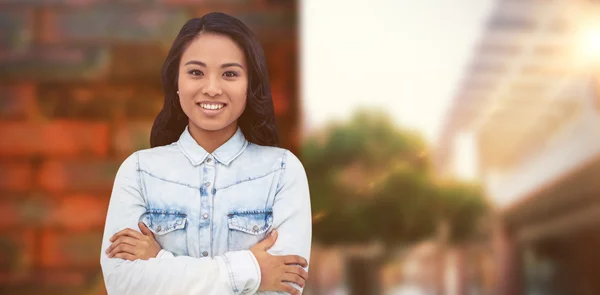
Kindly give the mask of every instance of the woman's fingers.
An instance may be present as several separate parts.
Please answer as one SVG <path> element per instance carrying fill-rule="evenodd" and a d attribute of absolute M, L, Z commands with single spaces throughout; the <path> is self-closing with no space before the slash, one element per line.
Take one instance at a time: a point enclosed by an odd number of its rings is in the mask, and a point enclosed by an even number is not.
<path fill-rule="evenodd" d="M 121 253 L 128 253 L 134 255 L 136 255 L 136 248 L 137 247 L 126 244 L 120 244 L 112 249 L 111 252 L 108 253 L 108 257 L 116 257 L 116 254 Z"/>
<path fill-rule="evenodd" d="M 126 244 L 130 245 L 135 246 L 138 244 L 139 240 L 137 240 L 137 239 L 125 236 L 120 236 L 115 242 L 111 244 L 105 252 L 106 253 L 108 254 L 109 253 L 117 246 L 121 244 Z"/>
<path fill-rule="evenodd" d="M 132 237 L 138 239 L 140 239 L 145 236 L 141 233 L 132 229 L 128 228 L 127 228 L 118 232 L 114 235 L 111 237 L 110 242 L 112 242 L 116 241 L 119 237 L 123 236 L 127 236 Z"/>
<path fill-rule="evenodd" d="M 117 253 L 115 256 L 115 258 L 126 259 L 124 260 L 134 261 L 138 259 L 136 256 L 129 253 L 121 252 L 123 253 Z"/>
<path fill-rule="evenodd" d="M 154 236 L 153 232 L 142 222 L 139 222 L 138 225 L 142 234 L 146 235 L 147 236 L 153 238 L 151 239 L 155 239 Z"/>
<path fill-rule="evenodd" d="M 291 264 L 295 264 L 299 265 L 303 267 L 307 267 L 308 263 L 303 257 L 296 255 L 286 255 L 288 256 L 283 256 L 283 262 L 287 265 Z"/>
<path fill-rule="evenodd" d="M 306 271 L 302 268 L 298 266 L 296 266 L 288 265 L 287 267 L 286 265 L 285 272 L 288 273 L 293 274 L 298 276 L 305 280 L 305 281 L 308 280 L 308 272 Z"/>
<path fill-rule="evenodd" d="M 295 295 L 299 295 L 301 294 L 300 291 L 299 291 L 290 285 L 289 284 L 281 283 L 280 284 L 278 290 L 281 291 L 285 292 L 289 294 Z"/>
<path fill-rule="evenodd" d="M 304 288 L 305 284 L 305 279 L 300 276 L 296 274 L 290 273 L 285 273 L 282 278 L 282 281 L 285 282 L 289 282 L 294 283 L 298 285 L 303 288 Z"/>

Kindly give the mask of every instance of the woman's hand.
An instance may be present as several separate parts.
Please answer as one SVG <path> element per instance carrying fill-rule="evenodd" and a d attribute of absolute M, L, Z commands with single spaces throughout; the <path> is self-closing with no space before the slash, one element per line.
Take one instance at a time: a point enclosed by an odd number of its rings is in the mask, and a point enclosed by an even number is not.
<path fill-rule="evenodd" d="M 302 268 L 308 265 L 307 260 L 301 257 L 296 255 L 278 256 L 274 256 L 266 252 L 275 242 L 277 238 L 277 232 L 273 231 L 270 236 L 251 248 L 250 251 L 253 253 L 259 264 L 261 272 L 261 282 L 259 287 L 259 291 L 281 291 L 296 295 L 302 294 L 289 284 L 283 282 L 289 282 L 294 283 L 303 288 L 308 277 L 308 273 Z"/>
<path fill-rule="evenodd" d="M 113 242 L 105 252 L 110 259 L 114 257 L 132 261 L 139 259 L 143 260 L 147 260 L 151 258 L 155 258 L 160 251 L 161 247 L 156 240 L 153 233 L 148 229 L 144 223 L 140 222 L 138 225 L 142 233 L 136 231 L 128 228 L 120 231 L 111 237 L 110 241 Z"/>

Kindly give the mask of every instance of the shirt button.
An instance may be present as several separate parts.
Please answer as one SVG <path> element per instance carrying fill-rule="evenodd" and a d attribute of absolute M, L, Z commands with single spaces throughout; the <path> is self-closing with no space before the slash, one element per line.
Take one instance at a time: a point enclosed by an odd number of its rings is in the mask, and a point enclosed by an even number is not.
<path fill-rule="evenodd" d="M 257 232 L 259 228 L 258 225 L 254 225 L 253 229 L 256 233 Z"/>
<path fill-rule="evenodd" d="M 161 231 L 162 229 L 163 228 L 159 225 L 156 229 L 156 231 Z"/>
<path fill-rule="evenodd" d="M 206 219 L 210 216 L 206 213 L 204 215 L 203 213 L 203 218 Z"/>
<path fill-rule="evenodd" d="M 207 255 L 208 257 L 208 252 L 206 251 L 205 251 L 201 254 L 206 257 Z"/>
<path fill-rule="evenodd" d="M 211 183 L 210 182 L 206 182 L 205 185 L 207 187 L 209 187 Z"/>
<path fill-rule="evenodd" d="M 211 157 L 207 158 L 206 162 L 209 163 L 211 163 L 212 159 L 210 158 Z"/>

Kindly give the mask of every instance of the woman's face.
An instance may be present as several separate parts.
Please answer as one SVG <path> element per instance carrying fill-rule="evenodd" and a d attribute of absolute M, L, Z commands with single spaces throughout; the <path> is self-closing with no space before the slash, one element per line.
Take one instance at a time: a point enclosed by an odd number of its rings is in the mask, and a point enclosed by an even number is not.
<path fill-rule="evenodd" d="M 178 84 L 180 105 L 189 119 L 190 128 L 196 128 L 206 131 L 217 131 L 232 127 L 237 127 L 237 121 L 245 109 L 248 83 L 247 68 L 244 52 L 233 40 L 226 36 L 212 33 L 202 33 L 194 39 L 183 53 L 180 60 Z"/>

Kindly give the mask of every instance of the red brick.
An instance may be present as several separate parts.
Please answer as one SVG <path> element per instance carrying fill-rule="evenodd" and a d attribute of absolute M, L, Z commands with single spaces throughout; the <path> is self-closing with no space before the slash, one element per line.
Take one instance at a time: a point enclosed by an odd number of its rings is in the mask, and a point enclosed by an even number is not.
<path fill-rule="evenodd" d="M 39 89 L 38 103 L 41 114 L 46 118 L 53 119 L 74 119 L 97 120 L 103 120 L 110 119 L 122 103 L 114 103 L 114 101 L 106 101 L 103 96 L 111 87 L 104 88 L 94 85 L 80 85 L 83 83 L 62 83 L 57 85 L 53 84 L 41 86 Z"/>
<path fill-rule="evenodd" d="M 41 188 L 49 192 L 57 193 L 62 192 L 103 192 L 111 190 L 120 162 L 95 160 L 91 161 L 69 160 L 64 161 L 53 160 L 43 163 L 38 175 L 38 182 Z"/>
<path fill-rule="evenodd" d="M 61 287 L 74 287 L 84 285 L 86 281 L 86 275 L 76 270 L 75 271 L 71 270 L 50 269 L 48 270 L 32 270 L 15 272 L 13 271 L 0 271 L 0 285 L 9 286 L 22 286 L 28 284 L 34 284 L 39 287 L 43 286 L 48 287 L 60 286 Z M 43 294 L 40 289 L 37 289 L 38 292 L 32 293 L 25 293 L 28 294 Z M 10 294 L 22 294 L 20 293 L 7 293 Z"/>
<path fill-rule="evenodd" d="M 50 214 L 48 214 L 47 219 L 44 225 L 51 227 L 57 227 L 67 229 L 71 231 L 83 231 L 97 229 L 102 229 L 105 222 L 109 199 L 107 192 L 107 196 L 103 198 L 89 195 L 73 195 L 57 200 Z"/>
<path fill-rule="evenodd" d="M 39 227 L 50 211 L 52 203 L 50 199 L 46 198 L 41 198 L 8 198 L 0 201 L 0 228 L 5 229 L 20 228 L 25 227 L 30 228 Z"/>
<path fill-rule="evenodd" d="M 33 184 L 33 170 L 31 164 L 27 162 L 0 162 L 0 190 L 4 191 L 17 192 L 22 192 L 27 191 L 31 189 Z"/>
<path fill-rule="evenodd" d="M 20 50 L 0 49 L 0 77 L 10 80 L 63 81 L 68 80 L 82 81 L 104 77 L 107 71 L 109 59 L 107 48 L 97 47 L 69 47 L 61 45 L 59 46 L 42 46 L 30 47 L 24 50 Z"/>
<path fill-rule="evenodd" d="M 290 112 L 296 109 L 293 104 L 297 95 L 297 75 L 295 74 L 297 66 L 297 46 L 296 42 L 288 41 L 278 41 L 264 43 L 265 55 L 268 56 L 268 65 L 270 76 L 272 94 L 276 116 L 290 116 Z"/>
<path fill-rule="evenodd" d="M 292 36 L 297 26 L 297 14 L 295 11 L 287 9 L 268 10 L 261 9 L 247 10 L 234 13 L 231 15 L 239 19 L 245 24 L 256 34 L 260 36 L 266 36 L 276 34 Z"/>
<path fill-rule="evenodd" d="M 274 40 L 296 40 L 296 29 L 298 25 L 297 18 L 297 13 L 294 9 L 294 7 L 286 8 L 287 5 L 265 5 L 260 3 L 254 4 L 249 4 L 248 7 L 240 6 L 224 5 L 221 3 L 217 5 L 202 6 L 193 10 L 192 15 L 195 17 L 200 17 L 208 13 L 215 11 L 221 11 L 239 19 L 253 31 L 261 40 L 261 44 Z"/>
<path fill-rule="evenodd" d="M 110 71 L 109 75 L 116 80 L 139 79 L 147 79 L 151 81 L 156 81 L 156 86 L 160 86 L 161 72 L 163 63 L 167 55 L 168 51 L 166 47 L 158 44 L 137 43 L 135 44 L 120 44 L 112 46 L 111 57 Z"/>
<path fill-rule="evenodd" d="M 163 104 L 163 99 L 164 97 L 162 92 L 155 91 L 152 89 L 147 89 L 136 92 L 135 97 L 127 101 L 127 104 L 125 108 L 125 114 L 127 119 L 136 120 L 149 120 L 153 121 L 156 116 L 162 108 Z"/>
<path fill-rule="evenodd" d="M 35 236 L 33 230 L 22 230 L 18 232 L 4 233 L 0 235 L 0 247 L 3 247 L 0 251 L 0 269 L 7 269 L 13 272 L 26 272 L 34 266 L 35 244 Z"/>
<path fill-rule="evenodd" d="M 0 4 L 19 4 L 36 5 L 40 6 L 57 5 L 70 5 L 77 6 L 93 4 L 106 3 L 111 0 L 0 0 Z"/>
<path fill-rule="evenodd" d="M 55 43 L 78 42 L 82 41 L 95 43 L 116 42 L 135 42 L 164 41 L 170 43 L 175 37 L 182 26 L 188 18 L 184 9 L 175 7 L 145 6 L 123 6 L 113 5 L 111 6 L 103 6 L 85 7 L 77 9 L 45 10 L 42 18 L 43 30 L 41 34 L 42 41 L 46 43 Z"/>
<path fill-rule="evenodd" d="M 287 97 L 287 91 L 282 83 L 275 83 L 271 85 L 271 90 L 274 107 L 275 114 L 278 116 L 284 115 L 288 112 L 289 106 L 289 97 Z"/>
<path fill-rule="evenodd" d="M 16 202 L 14 201 L 0 201 L 0 228 L 9 228 L 18 225 L 21 221 Z"/>
<path fill-rule="evenodd" d="M 97 267 L 99 262 L 102 236 L 102 232 L 72 233 L 61 233 L 53 231 L 46 231 L 42 234 L 41 241 L 41 258 L 40 263 L 42 267 Z"/>
<path fill-rule="evenodd" d="M 112 120 L 116 118 L 123 120 L 146 120 L 153 121 L 162 107 L 163 99 L 163 94 L 160 83 L 148 83 L 138 82 L 136 83 L 67 83 L 43 85 L 39 87 L 39 99 L 38 103 L 41 114 L 47 118 L 99 120 Z M 122 63 L 132 65 L 123 56 Z M 139 61 L 133 61 L 134 65 Z"/>
<path fill-rule="evenodd" d="M 11 85 L 0 85 L 0 118 L 5 119 L 23 119 L 32 118 L 37 113 L 36 110 L 35 101 L 36 89 L 34 85 L 29 83 L 21 83 L 23 84 Z"/>
<path fill-rule="evenodd" d="M 121 156 L 128 155 L 137 150 L 148 148 L 150 147 L 149 139 L 153 121 L 141 121 L 139 122 L 132 122 L 121 125 L 117 127 L 113 141 L 113 147 L 116 153 Z"/>
<path fill-rule="evenodd" d="M 106 191 L 103 198 L 84 194 L 75 195 L 59 198 L 46 196 L 33 198 L 12 198 L 0 200 L 0 230 L 5 230 L 22 227 L 32 228 L 41 227 L 74 231 L 81 231 L 102 229 L 105 221 L 106 213 L 108 206 L 110 191 Z M 80 213 L 85 211 L 85 215 Z"/>
<path fill-rule="evenodd" d="M 75 287 L 84 285 L 86 282 L 86 277 L 84 273 L 79 272 L 71 270 L 44 270 L 36 273 L 34 281 L 46 287 L 57 286 L 64 286 Z"/>
<path fill-rule="evenodd" d="M 30 45 L 33 32 L 33 27 L 34 17 L 33 10 L 20 8 L 18 9 L 4 9 L 0 11 L 0 35 L 0 46 L 7 48 L 21 48 Z"/>
<path fill-rule="evenodd" d="M 177 5 L 194 6 L 210 4 L 216 4 L 225 3 L 229 5 L 237 5 L 250 2 L 253 0 L 125 0 L 127 1 L 120 1 L 133 4 L 156 4 L 160 5 L 162 4 Z M 92 4 L 97 5 L 97 4 L 114 3 L 114 0 L 24 0 L 0 0 L 0 4 L 24 4 L 23 1 L 30 5 L 48 6 L 49 5 L 59 5 L 63 6 L 68 5 L 80 7 L 85 7 Z M 291 1 L 286 1 L 287 2 L 293 2 Z"/>
<path fill-rule="evenodd" d="M 231 5 L 237 5 L 249 3 L 253 0 L 204 0 L 200 1 L 196 0 L 154 0 L 157 2 L 163 4 L 175 5 L 194 6 L 199 6 L 199 4 L 204 6 L 208 4 L 213 6 L 216 5 L 224 6 L 225 5 L 229 5 L 231 8 Z M 221 10 L 213 10 L 211 11 L 223 11 Z"/>
<path fill-rule="evenodd" d="M 71 121 L 55 121 L 50 123 L 8 122 L 0 122 L 0 132 L 6 140 L 0 141 L 0 156 L 27 156 L 39 154 L 50 156 L 59 156 L 83 154 L 89 154 L 97 156 L 105 156 L 108 150 L 109 134 L 109 129 L 107 123 L 95 123 Z"/>

